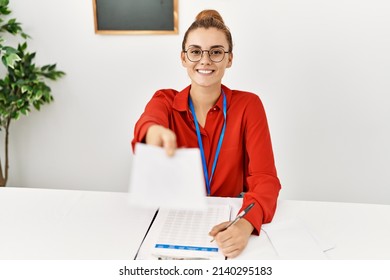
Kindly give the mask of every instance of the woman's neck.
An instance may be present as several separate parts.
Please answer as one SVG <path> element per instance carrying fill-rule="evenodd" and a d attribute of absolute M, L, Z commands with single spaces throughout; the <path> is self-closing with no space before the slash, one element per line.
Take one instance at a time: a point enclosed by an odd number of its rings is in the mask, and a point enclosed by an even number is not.
<path fill-rule="evenodd" d="M 201 125 L 203 128 L 205 124 L 208 111 L 213 107 L 219 98 L 221 91 L 221 86 L 213 88 L 191 87 L 190 94 L 192 101 L 194 105 L 196 116 L 200 125 Z"/>
<path fill-rule="evenodd" d="M 190 91 L 190 95 L 193 102 L 195 108 L 198 108 L 202 110 L 208 110 L 213 107 L 219 98 L 221 92 L 221 88 L 220 86 L 212 88 L 208 87 L 207 88 L 201 87 L 194 87 L 192 86 Z"/>

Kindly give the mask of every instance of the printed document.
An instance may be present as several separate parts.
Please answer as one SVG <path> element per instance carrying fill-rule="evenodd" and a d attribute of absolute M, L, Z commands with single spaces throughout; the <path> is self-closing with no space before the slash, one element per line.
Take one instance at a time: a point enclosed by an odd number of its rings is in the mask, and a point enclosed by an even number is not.
<path fill-rule="evenodd" d="M 206 210 L 201 211 L 195 210 L 181 210 L 164 208 L 160 208 L 147 236 L 144 241 L 141 252 L 138 259 L 226 259 L 215 242 L 211 242 L 212 237 L 208 235 L 212 227 L 222 222 L 229 221 L 231 213 L 231 207 L 228 205 L 209 205 Z"/>
<path fill-rule="evenodd" d="M 163 148 L 145 144 L 137 143 L 135 147 L 135 154 L 132 166 L 129 189 L 130 193 L 129 197 L 132 204 L 143 207 L 166 207 L 178 209 L 191 209 L 196 210 L 206 209 L 206 197 L 205 184 L 199 148 L 185 148 L 177 149 L 173 156 L 168 156 Z"/>

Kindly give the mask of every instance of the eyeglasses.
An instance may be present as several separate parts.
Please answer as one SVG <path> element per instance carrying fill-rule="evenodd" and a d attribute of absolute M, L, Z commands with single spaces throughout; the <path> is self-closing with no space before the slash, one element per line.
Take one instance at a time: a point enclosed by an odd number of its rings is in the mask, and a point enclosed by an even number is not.
<path fill-rule="evenodd" d="M 192 62 L 198 62 L 202 59 L 204 52 L 207 52 L 209 57 L 211 61 L 216 63 L 221 62 L 224 58 L 226 53 L 230 52 L 226 52 L 223 48 L 219 47 L 215 47 L 210 49 L 211 50 L 202 50 L 201 48 L 197 47 L 190 47 L 185 51 L 187 58 Z"/>

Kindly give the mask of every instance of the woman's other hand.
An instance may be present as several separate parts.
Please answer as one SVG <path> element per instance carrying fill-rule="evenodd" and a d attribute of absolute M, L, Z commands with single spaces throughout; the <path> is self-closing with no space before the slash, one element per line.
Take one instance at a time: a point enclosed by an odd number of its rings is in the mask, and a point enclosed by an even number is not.
<path fill-rule="evenodd" d="M 247 220 L 243 218 L 238 221 L 234 224 L 225 230 L 226 226 L 231 222 L 225 222 L 217 225 L 213 227 L 209 234 L 213 236 L 219 247 L 224 255 L 229 258 L 233 258 L 237 256 L 244 250 L 253 231 L 254 227 Z"/>

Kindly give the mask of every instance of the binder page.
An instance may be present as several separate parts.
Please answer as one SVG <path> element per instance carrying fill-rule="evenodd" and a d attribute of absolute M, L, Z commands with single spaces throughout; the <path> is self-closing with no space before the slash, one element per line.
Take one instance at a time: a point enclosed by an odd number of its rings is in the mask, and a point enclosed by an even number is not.
<path fill-rule="evenodd" d="M 215 241 L 211 242 L 212 237 L 208 235 L 212 227 L 222 222 L 230 220 L 230 211 L 231 209 L 229 205 L 208 205 L 207 210 L 183 210 L 163 208 L 160 209 L 154 222 L 148 234 L 150 238 L 146 238 L 143 246 L 147 246 L 151 259 L 226 259 L 218 247 Z"/>

